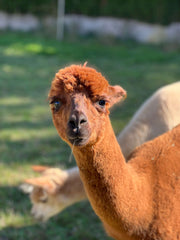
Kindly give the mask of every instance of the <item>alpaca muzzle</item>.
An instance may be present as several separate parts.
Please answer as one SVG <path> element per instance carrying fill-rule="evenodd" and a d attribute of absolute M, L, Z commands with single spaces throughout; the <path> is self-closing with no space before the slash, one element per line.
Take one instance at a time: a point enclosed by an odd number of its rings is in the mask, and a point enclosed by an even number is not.
<path fill-rule="evenodd" d="M 90 133 L 89 132 L 89 127 L 87 118 L 85 114 L 81 112 L 75 111 L 70 115 L 69 120 L 67 126 L 67 136 L 72 145 L 81 146 L 83 145 L 88 141 Z"/>

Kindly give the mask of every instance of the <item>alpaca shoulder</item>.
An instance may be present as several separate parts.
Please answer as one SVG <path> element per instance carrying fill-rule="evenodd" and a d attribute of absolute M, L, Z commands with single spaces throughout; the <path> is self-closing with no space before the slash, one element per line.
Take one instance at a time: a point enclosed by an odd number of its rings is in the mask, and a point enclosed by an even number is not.
<path fill-rule="evenodd" d="M 132 165 L 133 167 L 137 166 L 137 168 L 147 167 L 154 166 L 152 167 L 157 166 L 160 168 L 166 166 L 172 166 L 177 165 L 177 169 L 180 169 L 180 124 L 179 124 L 171 130 L 159 136 L 152 140 L 145 143 L 138 147 L 129 155 L 128 160 L 128 164 Z"/>

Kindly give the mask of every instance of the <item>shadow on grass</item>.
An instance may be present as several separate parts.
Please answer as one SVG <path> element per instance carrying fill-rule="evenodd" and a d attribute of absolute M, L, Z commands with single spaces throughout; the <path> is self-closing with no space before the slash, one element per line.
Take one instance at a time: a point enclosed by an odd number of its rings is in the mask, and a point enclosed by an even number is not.
<path fill-rule="evenodd" d="M 15 163 L 15 165 L 19 163 L 20 165 L 27 164 L 29 165 L 38 164 L 55 165 L 53 166 L 60 165 L 65 165 L 68 167 L 75 165 L 75 161 L 70 161 L 69 159 L 71 152 L 71 151 L 67 144 L 61 141 L 58 136 L 56 137 L 49 137 L 46 139 L 40 137 L 26 140 L 14 140 L 16 141 L 10 140 L 6 140 L 0 141 L 0 143 L 1 147 L 5 149 L 3 150 L 2 148 L 1 157 L 1 163 L 8 166 L 9 164 L 10 169 Z"/>
<path fill-rule="evenodd" d="M 70 207 L 45 223 L 34 222 L 29 220 L 20 224 L 14 223 L 7 226 L 0 231 L 0 240 L 12 240 L 16 239 L 21 240 L 51 240 L 49 239 L 58 240 L 88 240 L 111 239 L 106 236 L 101 223 L 91 208 L 88 202 L 81 202 Z M 4 187 L 0 189 L 7 200 L 13 196 L 13 206 L 6 203 L 4 207 L 2 205 L 0 210 L 5 212 L 13 208 L 13 212 L 16 214 L 26 215 L 30 214 L 30 208 L 27 196 L 23 196 L 23 194 L 13 187 Z"/>
<path fill-rule="evenodd" d="M 5 185 L 0 187 L 0 211 L 1 211 L 5 213 L 9 211 L 10 208 L 13 214 L 14 213 L 20 213 L 26 211 L 28 210 L 26 209 L 30 209 L 30 203 L 27 197 L 18 187 L 19 186 L 9 186 Z"/>
<path fill-rule="evenodd" d="M 23 240 L 74 240 L 100 240 L 99 236 L 104 240 L 108 240 L 112 239 L 108 237 L 103 231 L 103 229 L 100 233 L 98 228 L 97 233 L 96 232 L 96 228 L 94 225 L 95 229 L 87 229 L 87 230 L 84 228 L 78 229 L 74 223 L 74 227 L 67 229 L 65 229 L 59 226 L 52 226 L 52 224 L 44 224 L 44 226 L 39 224 L 34 224 L 34 225 L 22 227 L 14 228 L 16 227 L 8 227 L 4 229 L 0 232 L 0 240 L 16 240 L 14 239 Z"/>
<path fill-rule="evenodd" d="M 3 229 L 0 233 L 0 240 L 12 240 L 16 239 L 21 240 L 41 240 L 48 240 L 49 238 L 45 231 L 45 227 L 43 228 L 38 227 L 35 225 L 31 225 L 33 226 L 19 227 L 7 227 Z M 33 233 L 36 232 L 36 234 Z"/>

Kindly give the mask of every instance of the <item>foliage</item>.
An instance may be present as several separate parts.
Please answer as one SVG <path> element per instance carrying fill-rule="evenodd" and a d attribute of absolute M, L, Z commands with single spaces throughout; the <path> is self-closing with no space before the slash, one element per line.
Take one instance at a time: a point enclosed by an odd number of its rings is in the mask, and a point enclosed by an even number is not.
<path fill-rule="evenodd" d="M 88 202 L 80 203 L 73 206 L 67 209 L 57 216 L 51 219 L 46 223 L 38 223 L 33 220 L 30 215 L 30 203 L 28 197 L 18 190 L 18 186 L 24 179 L 33 175 L 30 165 L 37 164 L 41 164 L 53 166 L 60 166 L 66 168 L 75 165 L 75 161 L 69 162 L 70 151 L 69 147 L 59 139 L 52 122 L 47 100 L 47 95 L 51 80 L 58 69 L 72 63 L 83 63 L 88 60 L 88 66 L 94 66 L 106 76 L 112 84 L 120 84 L 128 91 L 128 97 L 122 106 L 114 108 L 111 114 L 112 123 L 116 133 L 125 126 L 133 114 L 144 100 L 158 88 L 163 85 L 179 80 L 180 74 L 180 51 L 167 48 L 156 47 L 141 45 L 130 42 L 101 42 L 91 39 L 82 39 L 79 41 L 70 42 L 66 41 L 60 43 L 57 41 L 27 34 L 5 33 L 0 35 L 0 127 L 1 131 L 0 138 L 0 232 L 0 239 L 17 240 L 48 240 L 52 239 L 57 240 L 102 240 L 109 239 L 106 235 L 99 220 L 95 215 Z"/>
<path fill-rule="evenodd" d="M 66 12 L 83 14 L 93 16 L 109 16 L 130 19 L 135 19 L 152 23 L 168 24 L 168 23 L 180 21 L 180 0 L 153 0 L 149 1 L 143 0 L 125 0 L 127 1 L 121 0 L 93 0 L 89 1 L 73 0 L 66 0 Z"/>
<path fill-rule="evenodd" d="M 0 7 L 1 11 L 6 11 L 10 13 L 33 13 L 39 15 L 49 14 L 48 15 L 56 14 L 56 8 L 57 0 L 50 0 L 52 1 L 46 0 L 33 0 L 29 1 L 19 0 L 14 1 L 8 0 L 0 0 Z"/>
<path fill-rule="evenodd" d="M 153 0 L 149 1 L 145 0 L 125 0 L 89 0 L 85 1 L 77 0 L 66 0 L 66 13 L 70 13 L 81 14 L 92 16 L 109 16 L 114 17 L 131 19 L 135 19 L 152 23 L 168 24 L 172 22 L 180 21 L 180 0 Z M 36 0 L 26 1 L 20 0 L 16 1 L 6 0 L 0 0 L 0 9 L 12 13 L 16 12 L 25 13 L 33 13 L 39 15 L 55 15 L 57 6 L 57 0 Z"/>

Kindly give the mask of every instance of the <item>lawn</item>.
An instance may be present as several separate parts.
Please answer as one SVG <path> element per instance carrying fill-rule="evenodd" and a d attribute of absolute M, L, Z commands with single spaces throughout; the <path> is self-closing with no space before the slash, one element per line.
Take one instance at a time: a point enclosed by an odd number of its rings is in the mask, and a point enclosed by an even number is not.
<path fill-rule="evenodd" d="M 88 60 L 88 66 L 94 66 L 105 75 L 112 84 L 120 84 L 128 91 L 128 97 L 122 106 L 115 107 L 111 114 L 112 123 L 116 134 L 124 127 L 144 100 L 152 94 L 158 87 L 180 80 L 180 50 L 161 46 L 155 46 L 141 45 L 131 42 L 109 41 L 89 39 L 83 39 L 61 42 L 45 37 L 27 34 L 9 33 L 0 33 L 0 40 L 0 240 L 94 240 L 103 240 L 108 239 L 99 220 L 92 210 L 88 202 L 79 203 L 65 210 L 60 214 L 51 219 L 46 223 L 35 222 L 30 215 L 30 202 L 27 196 L 18 190 L 18 186 L 24 179 L 33 175 L 30 165 L 41 164 L 66 168 L 76 165 L 74 160 L 69 162 L 70 148 L 60 140 L 52 123 L 50 110 L 48 105 L 47 96 L 51 81 L 58 69 L 72 63 L 83 63 Z"/>

